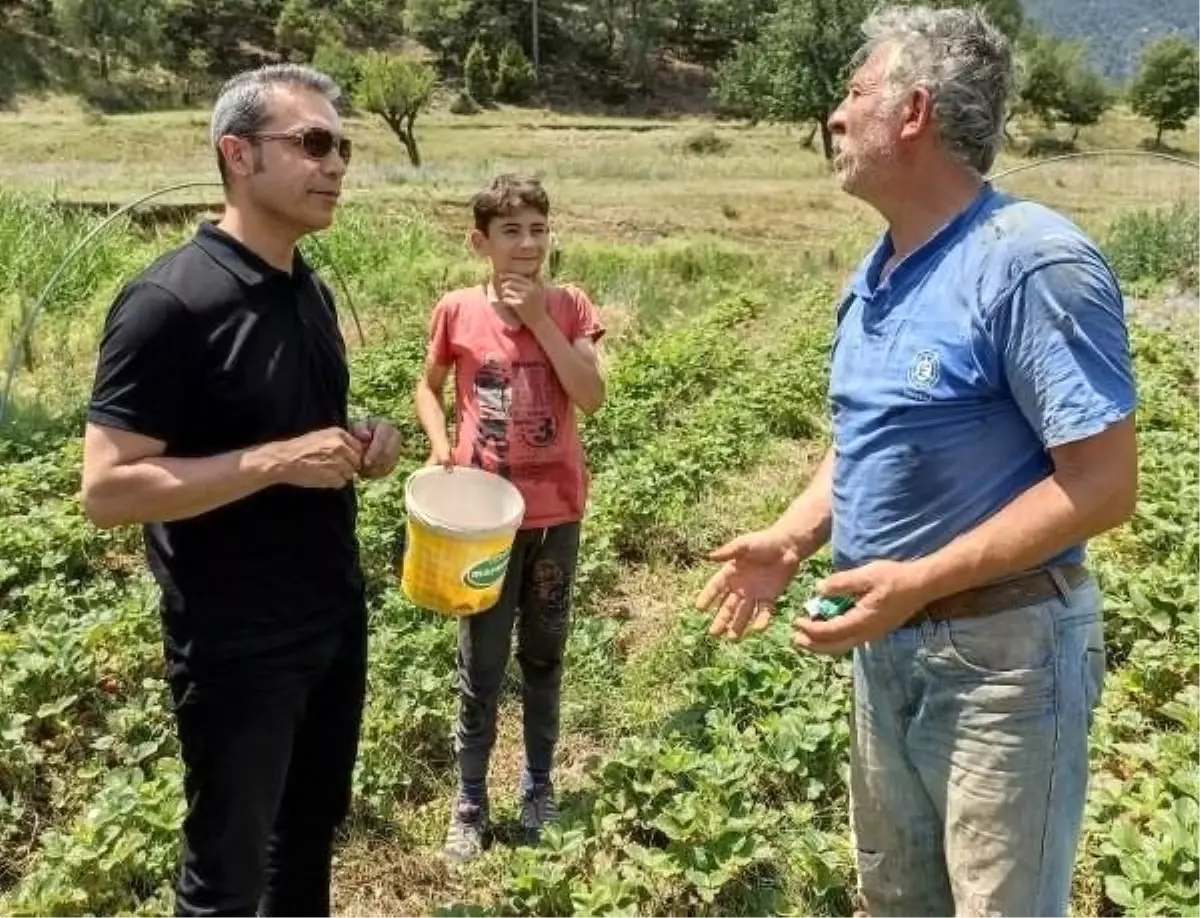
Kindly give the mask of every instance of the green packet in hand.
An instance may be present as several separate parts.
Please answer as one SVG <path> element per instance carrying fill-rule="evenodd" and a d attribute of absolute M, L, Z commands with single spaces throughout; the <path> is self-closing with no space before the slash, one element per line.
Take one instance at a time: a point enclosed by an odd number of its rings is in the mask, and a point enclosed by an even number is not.
<path fill-rule="evenodd" d="M 816 596 L 804 602 L 804 609 L 812 620 L 825 621 L 839 617 L 849 611 L 855 604 L 855 600 L 851 597 L 830 597 Z"/>

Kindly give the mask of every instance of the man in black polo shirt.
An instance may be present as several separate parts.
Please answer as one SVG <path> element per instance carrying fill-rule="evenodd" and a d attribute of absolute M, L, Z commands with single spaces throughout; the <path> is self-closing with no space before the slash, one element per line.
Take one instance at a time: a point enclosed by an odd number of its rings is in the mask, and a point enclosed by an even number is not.
<path fill-rule="evenodd" d="M 331 223 L 350 151 L 333 104 L 338 90 L 329 78 L 303 67 L 278 66 L 242 74 L 225 85 L 212 114 L 212 140 L 227 193 L 221 223 L 202 225 L 191 241 L 161 258 L 121 292 L 106 321 L 85 437 L 83 499 L 88 516 L 99 526 L 144 523 L 148 562 L 161 588 L 165 652 L 181 745 L 188 807 L 175 911 L 179 914 L 328 914 L 332 836 L 347 811 L 365 688 L 366 628 L 363 581 L 356 542 L 354 478 L 387 475 L 396 464 L 400 441 L 393 426 L 376 420 L 351 425 L 347 416 L 348 369 L 330 292 L 295 250 L 298 239 Z"/>

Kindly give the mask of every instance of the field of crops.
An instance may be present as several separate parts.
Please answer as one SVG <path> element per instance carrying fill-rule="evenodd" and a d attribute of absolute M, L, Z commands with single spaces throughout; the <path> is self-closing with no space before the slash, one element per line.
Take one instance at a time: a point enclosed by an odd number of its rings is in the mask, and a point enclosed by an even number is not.
<path fill-rule="evenodd" d="M 352 347 L 353 409 L 395 418 L 409 445 L 394 477 L 362 485 L 360 535 L 371 582 L 370 688 L 353 807 L 335 873 L 337 909 L 347 914 L 849 914 L 854 879 L 846 800 L 848 661 L 800 657 L 788 647 L 786 621 L 738 646 L 711 642 L 690 601 L 709 570 L 703 553 L 731 534 L 774 518 L 801 484 L 826 437 L 825 383 L 838 271 L 759 248 L 693 239 L 639 246 L 593 238 L 567 244 L 559 275 L 590 290 L 609 326 L 607 405 L 583 427 L 594 475 L 565 687 L 561 765 L 562 824 L 536 850 L 516 846 L 514 797 L 520 765 L 519 691 L 508 685 L 492 778 L 500 836 L 486 857 L 458 873 L 436 858 L 454 785 L 451 750 L 454 625 L 409 607 L 394 584 L 390 560 L 403 517 L 403 480 L 426 454 L 409 406 L 429 308 L 442 288 L 480 276 L 457 241 L 433 229 L 414 204 L 350 209 L 310 253 L 317 264 L 336 265 L 363 317 L 365 345 L 344 322 Z M 162 673 L 155 591 L 144 569 L 136 531 L 100 532 L 85 522 L 77 499 L 83 400 L 103 309 L 121 282 L 188 232 L 184 227 L 150 230 L 119 225 L 69 271 L 32 343 L 10 426 L 0 433 L 0 914 L 158 914 L 169 908 L 182 806 L 181 775 Z M 1187 915 L 1198 911 L 1198 600 L 1200 476 L 1195 312 L 1186 321 L 1133 325 L 1141 404 L 1142 500 L 1133 523 L 1095 544 L 1091 561 L 1108 599 L 1109 679 L 1094 730 L 1093 786 L 1075 896 L 1077 914 Z M 0 195 L 0 315 L 12 322 L 92 218 L 71 217 L 25 198 Z M 1195 228 L 1195 211 L 1187 208 L 1108 235 L 1129 287 L 1152 300 L 1196 259 L 1161 264 L 1145 242 L 1163 223 Z M 825 568 L 823 558 L 806 568 L 784 608 L 785 621 Z"/>

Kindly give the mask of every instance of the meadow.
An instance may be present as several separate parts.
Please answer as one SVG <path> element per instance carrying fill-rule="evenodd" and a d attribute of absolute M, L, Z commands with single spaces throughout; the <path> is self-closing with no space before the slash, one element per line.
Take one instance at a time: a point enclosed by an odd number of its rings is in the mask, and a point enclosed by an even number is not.
<path fill-rule="evenodd" d="M 335 909 L 351 915 L 850 914 L 855 873 L 847 820 L 848 660 L 801 657 L 789 648 L 787 623 L 829 564 L 824 554 L 805 567 L 768 633 L 737 645 L 712 642 L 691 601 L 711 569 L 703 555 L 727 537 L 773 519 L 799 489 L 827 443 L 826 378 L 835 297 L 880 226 L 872 212 L 838 191 L 818 153 L 800 146 L 801 131 L 689 119 L 645 121 L 501 110 L 466 119 L 438 113 L 418 125 L 428 166 L 415 171 L 379 124 L 350 118 L 357 149 L 339 222 L 305 249 L 334 279 L 352 359 L 352 410 L 393 417 L 407 440 L 400 470 L 389 479 L 361 484 L 360 536 L 370 582 L 370 682 L 352 815 L 337 853 Z M 410 406 L 429 310 L 442 290 L 483 276 L 465 248 L 469 193 L 497 170 L 534 170 L 549 184 L 563 253 L 557 276 L 590 291 L 610 330 L 604 349 L 610 398 L 583 427 L 594 478 L 567 662 L 559 784 L 564 819 L 535 849 L 517 844 L 515 796 L 521 765 L 519 688 L 507 684 L 491 775 L 498 839 L 480 862 L 452 871 L 437 858 L 454 787 L 452 748 L 454 624 L 409 606 L 394 583 L 392 553 L 403 518 L 403 479 L 426 455 Z M 169 910 L 182 805 L 181 778 L 162 669 L 155 595 L 134 529 L 100 532 L 84 520 L 77 498 L 83 412 L 103 314 L 121 283 L 192 230 L 179 220 L 120 220 L 66 271 L 24 352 L 0 446 L 0 914 L 160 914 Z M 1194 915 L 1200 910 L 1198 781 L 1200 481 L 1196 306 L 1197 171 L 1149 158 L 1096 158 L 1054 163 L 999 181 L 1000 187 L 1060 208 L 1094 235 L 1115 262 L 1129 300 L 1140 393 L 1142 500 L 1131 523 L 1094 543 L 1091 562 L 1107 597 L 1109 676 L 1093 733 L 1093 782 L 1074 896 L 1075 914 Z M 0 116 L 0 354 L 8 354 L 22 316 L 73 243 L 101 219 L 88 205 L 119 204 L 169 183 L 215 178 L 202 111 L 100 117 L 53 98 Z M 1147 127 L 1118 109 L 1080 136 L 1083 149 L 1134 148 Z M 202 214 L 216 201 L 214 188 L 170 196 Z M 1196 124 L 1172 140 L 1186 159 L 1197 157 Z M 997 169 L 1029 162 L 1013 152 Z M 347 302 L 362 319 L 360 342 Z"/>

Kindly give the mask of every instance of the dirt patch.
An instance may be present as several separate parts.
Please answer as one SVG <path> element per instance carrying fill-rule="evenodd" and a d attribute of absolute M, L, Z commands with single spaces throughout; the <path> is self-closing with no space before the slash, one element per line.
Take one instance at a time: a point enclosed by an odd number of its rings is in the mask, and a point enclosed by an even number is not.
<path fill-rule="evenodd" d="M 1127 315 L 1132 323 L 1173 337 L 1175 346 L 1194 356 L 1200 331 L 1200 294 L 1192 292 L 1171 294 L 1153 299 L 1130 299 L 1126 301 Z M 1200 391 L 1200 384 L 1194 374 L 1188 373 L 1179 382 L 1180 388 L 1194 398 Z"/>
<path fill-rule="evenodd" d="M 223 209 L 223 204 L 215 203 L 170 203 L 144 204 L 128 212 L 127 217 L 141 229 L 155 229 L 163 227 L 189 226 L 201 219 L 219 219 Z M 56 210 L 94 215 L 99 218 L 112 214 L 124 204 L 105 201 L 68 200 L 53 200 L 50 206 Z"/>
<path fill-rule="evenodd" d="M 1188 329 L 1194 331 L 1200 318 L 1200 294 L 1193 292 L 1169 295 L 1154 299 L 1129 298 L 1126 302 L 1127 314 L 1135 321 L 1151 329 L 1168 332 L 1176 332 Z"/>

